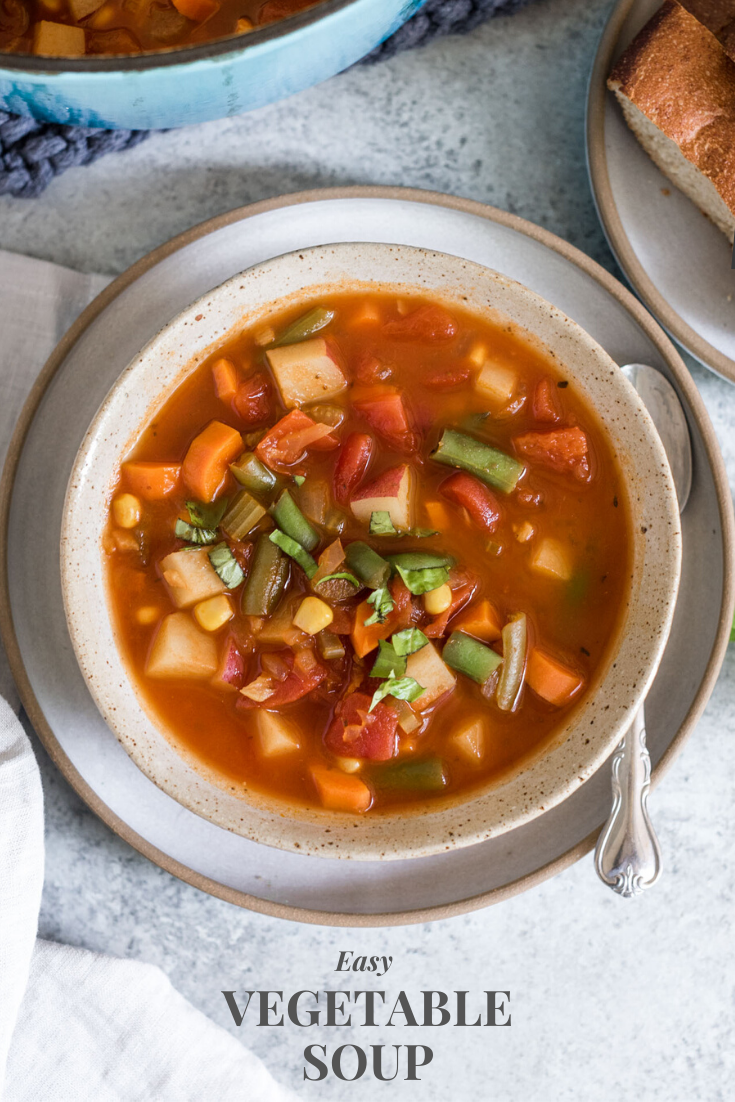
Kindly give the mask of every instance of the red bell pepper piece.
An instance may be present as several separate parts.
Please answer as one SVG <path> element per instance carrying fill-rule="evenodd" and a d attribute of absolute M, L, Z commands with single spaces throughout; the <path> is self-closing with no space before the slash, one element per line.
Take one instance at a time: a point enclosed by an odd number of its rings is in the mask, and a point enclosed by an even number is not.
<path fill-rule="evenodd" d="M 470 474 L 460 471 L 446 479 L 440 486 L 440 492 L 447 499 L 467 509 L 473 522 L 490 534 L 495 531 L 501 519 L 501 508 L 495 494 L 483 483 Z"/>
<path fill-rule="evenodd" d="M 316 689 L 326 678 L 329 671 L 315 659 L 307 670 L 294 665 L 294 656 L 292 650 L 276 651 L 276 655 L 292 668 L 283 681 L 273 681 L 274 692 L 262 704 L 240 694 L 236 706 L 239 710 L 248 710 L 259 707 L 274 708 L 297 701 Z"/>
<path fill-rule="evenodd" d="M 385 336 L 396 339 L 432 341 L 452 339 L 456 334 L 457 326 L 450 314 L 442 307 L 435 305 L 424 305 L 403 317 L 386 323 L 383 327 L 383 332 Z"/>
<path fill-rule="evenodd" d="M 346 505 L 355 489 L 359 486 L 367 470 L 372 455 L 374 443 L 373 439 L 369 434 L 353 432 L 347 438 L 342 446 L 335 466 L 333 487 L 335 500 L 342 505 Z"/>
<path fill-rule="evenodd" d="M 338 757 L 351 757 L 384 762 L 395 756 L 397 749 L 398 714 L 382 701 L 370 712 L 371 697 L 364 692 L 354 692 L 337 706 L 335 716 L 325 735 L 325 746 Z"/>

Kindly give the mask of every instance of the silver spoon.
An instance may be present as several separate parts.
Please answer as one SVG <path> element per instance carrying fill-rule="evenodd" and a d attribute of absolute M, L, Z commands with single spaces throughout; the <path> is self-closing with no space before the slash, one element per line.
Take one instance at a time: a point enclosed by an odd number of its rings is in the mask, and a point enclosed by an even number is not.
<path fill-rule="evenodd" d="M 613 806 L 606 824 L 599 837 L 595 854 L 595 868 L 601 880 L 621 896 L 630 897 L 640 893 L 655 883 L 660 876 L 662 864 L 660 847 L 647 808 L 651 774 L 651 762 L 646 743 L 644 702 L 642 703 L 629 729 L 612 757 L 612 780 Z M 650 414 L 664 447 L 675 484 L 680 514 L 684 510 L 690 494 L 692 475 L 691 442 L 684 412 L 675 390 L 661 372 L 647 365 L 629 364 L 621 368 L 634 386 Z"/>

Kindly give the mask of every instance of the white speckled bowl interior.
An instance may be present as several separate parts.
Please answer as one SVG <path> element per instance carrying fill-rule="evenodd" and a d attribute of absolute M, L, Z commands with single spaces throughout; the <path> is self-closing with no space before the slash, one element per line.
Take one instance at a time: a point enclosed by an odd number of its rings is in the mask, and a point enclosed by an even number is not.
<path fill-rule="evenodd" d="M 600 346 L 559 310 L 521 285 L 479 265 L 452 256 L 403 246 L 353 243 L 319 247 L 272 259 L 231 279 L 182 312 L 145 347 L 123 373 L 96 416 L 82 444 L 68 486 L 61 540 L 62 586 L 70 634 L 85 681 L 107 723 L 138 766 L 167 793 L 188 808 L 223 827 L 268 845 L 326 856 L 369 860 L 421 856 L 473 843 L 515 828 L 565 799 L 602 764 L 624 732 L 655 674 L 671 625 L 680 573 L 681 539 L 676 496 L 664 451 L 651 421 L 632 386 Z M 552 742 L 513 773 L 479 791 L 407 812 L 374 813 L 361 817 L 293 806 L 236 787 L 209 773 L 177 746 L 175 737 L 148 708 L 121 658 L 109 609 L 101 543 L 114 475 L 145 425 L 177 385 L 224 340 L 282 306 L 331 290 L 374 289 L 376 283 L 399 294 L 421 293 L 510 322 L 544 346 L 594 410 L 610 436 L 626 482 L 633 537 L 633 558 L 628 601 L 617 639 L 595 684 L 558 730 Z"/>

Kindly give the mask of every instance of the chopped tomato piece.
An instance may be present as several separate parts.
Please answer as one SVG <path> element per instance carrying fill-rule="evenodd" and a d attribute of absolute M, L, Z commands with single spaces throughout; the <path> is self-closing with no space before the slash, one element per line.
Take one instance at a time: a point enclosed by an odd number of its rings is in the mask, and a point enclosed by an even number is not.
<path fill-rule="evenodd" d="M 546 377 L 539 382 L 535 389 L 532 405 L 533 418 L 538 422 L 555 423 L 560 422 L 562 415 L 562 411 L 557 388 L 552 379 Z"/>
<path fill-rule="evenodd" d="M 354 432 L 348 436 L 341 448 L 335 468 L 334 477 L 334 495 L 337 502 L 342 505 L 348 504 L 352 493 L 358 487 L 366 472 L 373 452 L 374 440 L 369 434 Z"/>
<path fill-rule="evenodd" d="M 302 11 L 314 4 L 318 0 L 267 0 L 258 10 L 258 25 L 272 23 Z"/>
<path fill-rule="evenodd" d="M 414 621 L 415 611 L 410 592 L 403 581 L 397 576 L 390 581 L 389 589 L 395 606 L 382 623 L 377 622 L 366 626 L 365 621 L 371 618 L 375 609 L 365 599 L 357 606 L 351 631 L 351 641 L 357 657 L 362 658 L 376 648 L 380 640 L 387 639 L 392 633 L 411 626 Z"/>
<path fill-rule="evenodd" d="M 219 3 L 215 0 L 176 0 L 174 7 L 186 18 L 198 23 L 202 23 L 208 19 L 219 10 Z"/>
<path fill-rule="evenodd" d="M 485 484 L 466 472 L 457 472 L 444 481 L 439 488 L 444 497 L 466 509 L 474 523 L 490 534 L 495 531 L 501 519 L 501 508 L 495 495 Z"/>
<path fill-rule="evenodd" d="M 394 603 L 394 607 L 387 619 L 391 626 L 391 632 L 402 630 L 411 626 L 415 618 L 415 610 L 410 591 L 400 577 L 396 576 L 389 582 L 389 590 Z"/>
<path fill-rule="evenodd" d="M 449 621 L 469 603 L 477 587 L 477 582 L 474 578 L 465 577 L 450 580 L 450 586 L 452 590 L 452 602 L 446 611 L 434 617 L 428 625 L 422 629 L 428 638 L 440 638 L 446 631 Z"/>
<path fill-rule="evenodd" d="M 590 477 L 589 444 L 585 432 L 576 426 L 543 433 L 531 432 L 515 437 L 513 442 L 518 452 L 529 460 L 537 462 L 559 472 L 571 472 L 582 481 L 588 481 Z"/>
<path fill-rule="evenodd" d="M 390 445 L 407 454 L 415 452 L 419 445 L 418 435 L 412 431 L 400 392 L 391 388 L 380 388 L 370 396 L 354 402 L 354 407 L 357 412 L 363 415 L 373 429 Z"/>
<path fill-rule="evenodd" d="M 426 340 L 430 341 L 451 339 L 456 335 L 457 329 L 456 323 L 449 313 L 442 307 L 437 305 L 426 305 L 418 308 L 402 318 L 388 322 L 383 327 L 383 332 L 385 336 L 396 339 L 417 340 Z"/>
<path fill-rule="evenodd" d="M 237 702 L 237 707 L 242 710 L 249 710 L 255 707 L 263 706 L 270 710 L 301 699 L 318 687 L 326 677 L 329 671 L 314 658 L 308 669 L 301 668 L 295 664 L 293 652 L 289 650 L 275 652 L 272 657 L 281 661 L 290 669 L 284 679 L 273 683 L 274 692 L 264 701 L 259 703 L 241 695 Z"/>
<path fill-rule="evenodd" d="M 272 393 L 272 386 L 263 372 L 256 372 L 238 385 L 234 398 L 234 406 L 237 413 L 247 425 L 259 424 L 269 419 L 273 414 Z"/>
<path fill-rule="evenodd" d="M 364 692 L 354 692 L 337 706 L 334 718 L 325 736 L 325 744 L 330 751 L 340 757 L 350 757 L 384 762 L 395 756 L 397 749 L 397 736 L 398 716 L 395 710 L 381 701 L 370 714 L 371 697 Z"/>
<path fill-rule="evenodd" d="M 470 366 L 458 365 L 453 368 L 434 370 L 423 377 L 422 381 L 423 385 L 431 389 L 438 390 L 449 390 L 461 385 L 469 380 L 471 374 L 471 370 Z"/>
<path fill-rule="evenodd" d="M 274 470 L 282 470 L 290 468 L 304 459 L 307 448 L 318 450 L 329 450 L 338 446 L 338 440 L 331 432 L 329 426 L 316 422 L 300 410 L 294 409 L 280 420 L 260 441 L 255 450 L 257 457 L 267 466 Z"/>
<path fill-rule="evenodd" d="M 391 374 L 391 367 L 384 363 L 372 352 L 364 350 L 357 358 L 354 368 L 354 378 L 356 383 L 364 385 L 372 385 L 389 378 Z"/>

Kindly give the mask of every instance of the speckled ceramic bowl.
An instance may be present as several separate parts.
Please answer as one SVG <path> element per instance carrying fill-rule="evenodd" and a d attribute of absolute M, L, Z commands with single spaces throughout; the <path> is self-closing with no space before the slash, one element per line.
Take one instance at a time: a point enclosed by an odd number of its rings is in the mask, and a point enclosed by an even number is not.
<path fill-rule="evenodd" d="M 495 272 L 456 257 L 407 247 L 375 244 L 340 244 L 284 255 L 234 277 L 184 311 L 142 350 L 109 393 L 83 441 L 68 486 L 61 540 L 62 587 L 70 633 L 82 673 L 105 720 L 138 766 L 171 797 L 218 825 L 268 845 L 326 856 L 360 859 L 400 858 L 430 854 L 479 841 L 512 829 L 564 800 L 602 764 L 622 735 L 653 678 L 670 629 L 680 573 L 681 541 L 676 495 L 663 449 L 652 423 L 633 388 L 599 345 L 582 329 L 535 293 Z M 633 533 L 633 561 L 628 603 L 617 640 L 598 679 L 545 748 L 513 773 L 475 793 L 401 813 L 377 813 L 357 819 L 349 815 L 294 807 L 226 783 L 184 755 L 175 738 L 147 708 L 122 660 L 109 612 L 101 544 L 114 474 L 141 430 L 170 393 L 223 340 L 282 305 L 329 290 L 358 290 L 378 283 L 401 294 L 418 291 L 507 320 L 544 345 L 593 408 L 609 433 L 626 480 Z"/>

